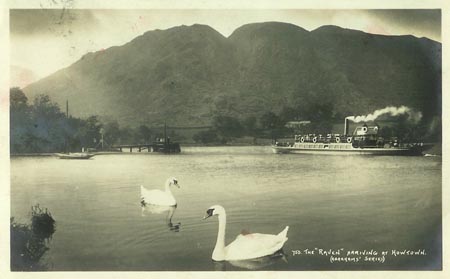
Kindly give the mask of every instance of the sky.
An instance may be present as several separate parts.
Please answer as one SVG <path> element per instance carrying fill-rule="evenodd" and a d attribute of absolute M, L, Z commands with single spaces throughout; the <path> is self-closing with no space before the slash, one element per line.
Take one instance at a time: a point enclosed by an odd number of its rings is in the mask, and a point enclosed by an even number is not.
<path fill-rule="evenodd" d="M 345 28 L 360 30 L 369 33 L 389 35 L 413 35 L 417 37 L 426 37 L 441 42 L 441 11 L 437 9 L 417 10 L 297 10 L 293 9 L 279 10 L 155 10 L 110 10 L 40 9 L 12 9 L 10 13 L 10 46 L 11 86 L 23 87 L 32 82 L 47 76 L 60 69 L 71 65 L 88 52 L 92 52 L 127 43 L 134 38 L 150 30 L 165 29 L 182 25 L 205 24 L 210 26 L 227 37 L 236 29 L 245 24 L 257 22 L 275 21 L 291 23 L 310 31 L 324 25 L 335 25 Z"/>

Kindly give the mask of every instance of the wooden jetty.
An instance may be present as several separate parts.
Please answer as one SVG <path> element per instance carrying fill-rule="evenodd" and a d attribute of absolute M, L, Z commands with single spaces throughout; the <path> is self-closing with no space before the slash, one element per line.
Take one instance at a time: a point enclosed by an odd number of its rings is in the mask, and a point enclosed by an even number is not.
<path fill-rule="evenodd" d="M 177 143 L 157 142 L 153 142 L 155 143 L 145 144 L 134 144 L 116 145 L 112 146 L 112 148 L 117 149 L 121 152 L 125 149 L 129 149 L 130 154 L 132 151 L 133 153 L 133 149 L 137 149 L 139 153 L 145 151 L 149 152 L 170 153 L 180 153 L 181 151 L 180 145 Z"/>

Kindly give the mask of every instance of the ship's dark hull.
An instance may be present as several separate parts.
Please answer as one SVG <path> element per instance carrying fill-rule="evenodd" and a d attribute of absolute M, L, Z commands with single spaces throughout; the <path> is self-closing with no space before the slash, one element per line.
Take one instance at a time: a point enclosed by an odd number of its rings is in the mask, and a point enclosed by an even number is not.
<path fill-rule="evenodd" d="M 351 143 L 332 143 L 328 144 L 322 143 L 297 143 L 292 146 L 272 146 L 273 153 L 287 154 L 285 153 L 304 154 L 316 154 L 339 155 L 371 155 L 398 156 L 415 156 L 422 155 L 422 149 L 420 146 L 416 145 L 409 147 L 393 147 L 385 148 L 369 147 L 365 148 L 359 147 L 353 147 Z"/>

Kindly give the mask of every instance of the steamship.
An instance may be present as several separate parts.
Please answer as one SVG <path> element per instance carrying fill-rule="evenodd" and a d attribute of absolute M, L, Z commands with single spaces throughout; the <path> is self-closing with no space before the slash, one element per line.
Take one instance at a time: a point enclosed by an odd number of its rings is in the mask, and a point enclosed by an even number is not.
<path fill-rule="evenodd" d="M 325 154 L 354 155 L 421 155 L 424 148 L 423 143 L 401 143 L 395 138 L 387 140 L 378 135 L 379 125 L 369 126 L 364 124 L 355 128 L 353 134 L 348 134 L 349 126 L 349 119 L 345 118 L 344 135 L 336 134 L 319 135 L 313 134 L 299 135 L 295 135 L 294 143 L 290 144 L 282 144 L 277 142 L 271 147 L 274 153 Z"/>

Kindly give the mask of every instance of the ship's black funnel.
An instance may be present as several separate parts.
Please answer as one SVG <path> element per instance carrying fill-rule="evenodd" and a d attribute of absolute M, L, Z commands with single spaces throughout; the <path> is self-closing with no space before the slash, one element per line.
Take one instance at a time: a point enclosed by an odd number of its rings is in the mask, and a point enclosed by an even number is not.
<path fill-rule="evenodd" d="M 349 119 L 347 118 L 345 118 L 344 131 L 344 135 L 346 136 L 348 135 L 349 123 Z"/>

